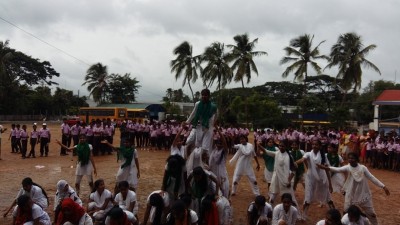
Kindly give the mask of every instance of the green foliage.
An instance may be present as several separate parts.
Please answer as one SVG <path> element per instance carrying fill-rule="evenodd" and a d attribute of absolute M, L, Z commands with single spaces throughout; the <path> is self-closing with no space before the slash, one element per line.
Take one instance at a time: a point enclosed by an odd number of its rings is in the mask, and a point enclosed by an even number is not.
<path fill-rule="evenodd" d="M 131 78 L 129 73 L 126 74 L 122 76 L 118 74 L 111 74 L 109 80 L 109 82 L 105 90 L 106 94 L 106 101 L 108 101 L 112 103 L 120 104 L 124 104 L 133 103 L 135 100 L 135 94 L 138 93 L 138 88 L 141 86 L 137 84 L 140 82 L 135 79 L 137 78 Z"/>
<path fill-rule="evenodd" d="M 50 62 L 46 61 L 41 62 L 41 61 L 9 47 L 9 41 L 8 40 L 4 42 L 0 41 L 0 77 L 2 85 L 8 85 L 15 81 L 23 83 L 30 85 L 36 85 L 42 83 L 46 83 L 47 85 L 58 84 L 50 80 L 55 76 L 59 77 L 59 73 L 55 71 Z"/>
<path fill-rule="evenodd" d="M 172 88 L 168 88 L 166 91 L 166 95 L 163 97 L 162 101 L 165 102 L 189 102 L 191 101 L 188 95 L 184 94 L 182 89 L 172 90 Z M 196 92 L 196 94 L 200 95 L 200 92 Z"/>
<path fill-rule="evenodd" d="M 200 65 L 200 61 L 201 57 L 200 55 L 196 56 L 193 56 L 192 46 L 186 41 L 183 42 L 173 50 L 173 54 L 176 55 L 176 58 L 170 62 L 171 70 L 172 73 L 175 73 L 175 78 L 176 80 L 183 76 L 183 80 L 182 87 L 187 83 L 191 91 L 192 99 L 194 99 L 194 96 L 191 84 L 192 83 L 196 82 L 197 78 L 199 77 L 198 72 L 202 73 L 202 69 Z"/>
<path fill-rule="evenodd" d="M 343 90 L 347 91 L 353 88 L 353 93 L 360 89 L 361 85 L 362 77 L 362 66 L 368 68 L 372 69 L 381 75 L 379 68 L 371 62 L 365 58 L 369 53 L 371 51 L 375 49 L 376 45 L 372 44 L 365 47 L 362 42 L 361 37 L 354 33 L 347 33 L 339 36 L 337 43 L 332 46 L 331 50 L 329 63 L 325 68 L 330 68 L 338 65 L 338 71 L 337 78 L 342 79 L 340 84 Z"/>
<path fill-rule="evenodd" d="M 334 108 L 330 115 L 330 122 L 331 122 L 333 127 L 342 128 L 348 127 L 347 126 L 347 120 L 350 120 L 350 113 L 348 108 L 347 107 L 343 107 L 337 106 L 339 107 Z"/>

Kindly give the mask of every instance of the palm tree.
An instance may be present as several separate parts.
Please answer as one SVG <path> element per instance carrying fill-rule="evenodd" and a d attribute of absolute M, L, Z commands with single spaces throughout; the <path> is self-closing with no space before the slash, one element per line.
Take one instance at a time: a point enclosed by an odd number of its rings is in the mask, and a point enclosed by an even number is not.
<path fill-rule="evenodd" d="M 97 63 L 89 67 L 89 68 L 85 77 L 85 81 L 82 85 L 82 86 L 88 84 L 87 90 L 90 92 L 89 96 L 92 95 L 95 102 L 99 103 L 100 104 L 105 101 L 105 91 L 110 77 L 107 71 L 107 66 L 102 65 L 101 63 Z"/>
<path fill-rule="evenodd" d="M 191 84 L 197 81 L 198 75 L 197 70 L 201 71 L 200 62 L 200 56 L 193 56 L 192 47 L 187 41 L 185 41 L 182 43 L 173 50 L 173 54 L 176 55 L 176 58 L 170 62 L 171 70 L 172 73 L 175 73 L 175 77 L 177 81 L 183 74 L 183 79 L 182 88 L 187 83 L 190 89 L 192 95 L 192 99 L 194 99 L 194 94 L 192 89 Z"/>
<path fill-rule="evenodd" d="M 229 48 L 233 48 L 229 56 L 230 61 L 234 61 L 231 67 L 233 71 L 236 71 L 234 77 L 234 81 L 237 82 L 241 81 L 243 89 L 244 85 L 243 79 L 247 77 L 247 83 L 249 83 L 251 78 L 251 72 L 255 72 L 258 75 L 257 67 L 253 60 L 253 57 L 267 55 L 267 52 L 261 51 L 253 51 L 257 42 L 258 42 L 258 38 L 254 39 L 253 41 L 249 42 L 248 34 L 244 34 L 240 35 L 237 35 L 233 38 L 235 42 L 235 45 L 227 45 Z"/>
<path fill-rule="evenodd" d="M 361 66 L 368 68 L 371 68 L 380 74 L 381 73 L 378 67 L 371 62 L 365 58 L 370 51 L 374 50 L 377 46 L 373 44 L 369 45 L 366 47 L 362 44 L 361 37 L 354 33 L 347 33 L 339 36 L 337 43 L 332 46 L 331 50 L 329 63 L 325 68 L 330 68 L 334 66 L 338 66 L 339 70 L 336 78 L 342 79 L 341 87 L 344 89 L 345 93 L 353 87 L 353 93 L 360 89 L 361 85 L 362 77 L 362 71 Z"/>
<path fill-rule="evenodd" d="M 233 48 L 229 55 L 229 60 L 234 62 L 231 67 L 233 71 L 236 71 L 234 77 L 234 81 L 237 82 L 241 81 L 243 90 L 244 88 L 244 84 L 243 79 L 246 78 L 247 80 L 247 85 L 250 81 L 252 71 L 258 75 L 258 70 L 256 65 L 254 61 L 253 62 L 253 57 L 267 55 L 267 52 L 261 51 L 253 51 L 257 42 L 258 42 L 258 38 L 257 38 L 250 42 L 249 39 L 248 34 L 238 35 L 234 36 L 235 45 L 226 45 L 230 48 Z M 246 120 L 246 126 L 248 126 L 248 105 L 246 100 L 245 108 Z"/>
<path fill-rule="evenodd" d="M 215 42 L 205 49 L 202 58 L 202 62 L 206 62 L 206 66 L 203 71 L 202 76 L 205 86 L 210 87 L 216 79 L 218 84 L 217 89 L 218 90 L 225 87 L 229 83 L 232 81 L 233 75 L 232 70 L 228 63 L 228 54 L 225 53 L 225 47 L 223 43 Z M 208 82 L 208 85 L 205 84 Z"/>
<path fill-rule="evenodd" d="M 326 41 L 321 41 L 316 47 L 312 47 L 314 35 L 311 36 L 307 34 L 304 34 L 290 41 L 290 45 L 284 49 L 286 56 L 281 59 L 280 64 L 293 63 L 285 69 L 281 77 L 285 78 L 294 71 L 295 78 L 293 79 L 304 82 L 304 94 L 306 94 L 307 88 L 306 83 L 308 76 L 308 64 L 318 73 L 316 74 L 321 74 L 321 67 L 314 60 L 320 59 L 324 59 L 328 60 L 329 58 L 324 55 L 320 55 L 319 48 L 320 45 Z"/>

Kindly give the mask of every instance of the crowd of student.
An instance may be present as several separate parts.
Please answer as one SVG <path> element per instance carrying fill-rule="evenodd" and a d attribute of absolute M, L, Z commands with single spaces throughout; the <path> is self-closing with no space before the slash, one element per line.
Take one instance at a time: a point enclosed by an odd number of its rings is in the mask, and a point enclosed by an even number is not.
<path fill-rule="evenodd" d="M 76 134 L 66 125 L 62 126 L 63 135 L 62 142 L 55 140 L 61 146 L 60 155 L 66 155 L 68 150 L 74 152 L 78 157 L 75 185 L 76 192 L 63 180 L 58 181 L 54 207 L 55 214 L 54 223 L 67 225 L 74 224 L 119 224 L 128 225 L 139 224 L 136 190 L 140 176 L 140 167 L 136 148 L 170 148 L 171 152 L 166 164 L 160 190 L 154 191 L 147 199 L 147 203 L 142 224 L 201 225 L 225 225 L 232 224 L 232 208 L 229 199 L 241 193 L 238 189 L 240 180 L 244 175 L 248 179 L 255 198 L 250 204 L 247 211 L 247 224 L 294 225 L 297 220 L 306 220 L 312 202 L 329 205 L 329 209 L 324 220 L 320 221 L 316 224 L 379 224 L 372 202 L 372 195 L 368 185 L 368 179 L 389 195 L 389 189 L 370 173 L 367 167 L 359 163 L 359 154 L 378 168 L 398 168 L 397 145 L 382 145 L 384 140 L 394 140 L 398 135 L 392 132 L 386 137 L 384 133 L 377 135 L 371 132 L 360 137 L 353 133 L 330 130 L 297 131 L 289 127 L 280 133 L 269 129 L 254 132 L 255 144 L 248 143 L 249 130 L 245 129 L 215 127 L 216 121 L 216 106 L 209 101 L 210 91 L 205 89 L 201 91 L 202 100 L 196 103 L 194 109 L 186 122 L 179 125 L 164 123 L 138 124 L 130 120 L 121 125 L 121 147 L 112 146 L 114 129 L 110 121 L 94 121 L 88 126 L 77 124 Z M 34 224 L 50 224 L 50 217 L 45 213 L 47 196 L 44 190 L 27 178 L 22 183 L 23 187 L 5 215 L 13 209 L 14 225 L 21 225 L 27 222 Z M 93 183 L 93 173 L 97 173 L 93 155 L 110 153 L 117 150 L 121 165 L 117 173 L 114 194 L 105 188 L 104 181 L 100 179 Z M 253 159 L 256 164 L 256 171 L 260 170 L 259 155 L 265 163 L 264 177 L 268 184 L 268 197 L 261 195 L 253 167 Z M 87 176 L 92 192 L 86 207 L 82 207 L 82 202 L 79 197 L 82 176 Z M 344 195 L 343 218 L 335 206 L 330 194 L 335 191 Z M 304 203 L 301 209 L 294 194 L 299 183 L 304 186 Z M 234 154 L 228 163 L 235 164 L 234 173 L 230 184 L 226 166 L 227 159 L 229 152 Z M 71 136 L 74 144 L 71 148 L 68 142 Z M 343 157 L 349 162 L 345 166 Z M 373 139 L 377 144 L 371 145 Z"/>
<path fill-rule="evenodd" d="M 238 185 L 242 176 L 248 176 L 255 198 L 248 208 L 248 224 L 295 224 L 297 220 L 306 219 L 310 203 L 315 201 L 330 206 L 324 222 L 320 220 L 320 224 L 349 224 L 356 222 L 368 221 L 372 224 L 377 224 L 377 219 L 372 204 L 372 198 L 367 182 L 367 178 L 390 194 L 388 189 L 368 171 L 366 167 L 358 163 L 358 156 L 353 148 L 346 151 L 349 164 L 345 166 L 336 144 L 329 138 L 324 147 L 319 134 L 306 138 L 305 149 L 310 145 L 310 151 L 300 150 L 301 143 L 299 139 L 301 133 L 290 128 L 285 131 L 286 138 L 281 138 L 277 135 L 266 136 L 272 131 L 255 131 L 256 145 L 247 142 L 247 133 L 244 128 L 242 133 L 237 133 L 239 141 L 226 129 L 216 128 L 212 140 L 212 148 L 208 150 L 196 146 L 191 137 L 195 132 L 184 135 L 187 124 L 181 124 L 171 143 L 171 154 L 168 158 L 160 190 L 155 191 L 148 196 L 147 205 L 142 224 L 180 224 L 179 221 L 185 224 L 232 224 L 232 209 L 229 199 L 238 193 Z M 74 152 L 78 155 L 78 163 L 76 171 L 75 190 L 64 180 L 58 181 L 54 205 L 54 224 L 90 224 L 94 223 L 115 224 L 139 224 L 137 197 L 135 192 L 140 176 L 139 162 L 132 138 L 121 136 L 121 147 L 115 147 L 107 140 L 102 139 L 100 143 L 113 151 L 117 151 L 121 162 L 117 175 L 116 185 L 113 193 L 106 188 L 102 179 L 94 181 L 92 174 L 97 172 L 93 158 L 94 148 L 88 141 L 87 135 L 80 133 L 77 142 L 72 148 L 56 140 L 63 150 Z M 29 178 L 22 180 L 22 187 L 15 200 L 5 215 L 13 209 L 14 224 L 23 224 L 28 221 L 41 224 L 52 224 L 46 210 L 49 205 L 46 192 Z M 252 165 L 253 158 L 259 171 L 258 153 L 266 164 L 264 174 L 269 187 L 269 196 L 265 197 L 260 193 Z M 82 176 L 88 176 L 89 184 L 93 191 L 88 198 L 88 203 L 84 207 L 79 195 Z M 344 216 L 340 218 L 340 212 L 336 210 L 330 195 L 333 190 L 345 194 Z M 231 148 L 235 154 L 229 163 L 236 163 L 231 189 L 226 168 L 226 160 Z M 305 198 L 302 210 L 294 195 L 298 182 L 305 186 Z M 292 140 L 288 137 L 295 132 L 299 134 Z M 348 172 L 347 182 L 341 172 Z M 278 195 L 281 203 L 276 205 Z M 332 175 L 329 171 L 335 171 Z"/>

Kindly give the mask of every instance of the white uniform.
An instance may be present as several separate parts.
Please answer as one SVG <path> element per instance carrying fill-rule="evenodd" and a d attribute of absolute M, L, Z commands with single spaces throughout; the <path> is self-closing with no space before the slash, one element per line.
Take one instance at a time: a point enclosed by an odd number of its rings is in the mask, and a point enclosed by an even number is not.
<path fill-rule="evenodd" d="M 81 165 L 81 163 L 79 160 L 76 169 L 75 175 L 80 176 L 84 176 L 84 175 L 88 176 L 92 176 L 92 174 L 94 170 L 93 166 L 90 160 L 90 158 L 88 162 L 86 165 Z M 91 144 L 89 144 L 90 154 L 91 156 L 93 148 Z M 75 145 L 74 147 L 76 150 L 77 146 L 77 145 Z M 92 180 L 93 179 L 89 180 L 92 181 Z"/>
<path fill-rule="evenodd" d="M 314 201 L 319 202 L 327 202 L 331 200 L 331 197 L 329 191 L 329 183 L 328 178 L 325 171 L 321 169 L 317 168 L 317 164 L 321 164 L 321 159 L 322 161 L 321 155 L 319 150 L 316 155 L 312 149 L 310 152 L 306 152 L 303 157 L 307 163 L 308 169 L 305 178 L 305 195 L 304 200 L 306 203 L 310 203 Z M 329 165 L 328 159 L 325 160 L 326 164 Z"/>
<path fill-rule="evenodd" d="M 208 128 L 203 127 L 201 124 L 196 125 L 192 130 L 186 142 L 187 146 L 188 145 L 194 142 L 195 143 L 195 147 L 200 147 L 204 150 L 209 152 L 212 148 L 213 133 L 214 129 L 214 124 L 216 117 L 216 113 L 209 118 L 209 123 Z M 195 103 L 195 106 L 190 116 L 189 117 L 186 122 L 191 123 L 195 116 L 198 109 L 198 105 L 200 104 L 200 101 L 199 101 Z"/>
<path fill-rule="evenodd" d="M 168 208 L 170 204 L 170 200 L 169 195 L 167 192 L 163 192 L 163 194 L 161 196 L 163 200 L 164 205 L 164 209 Z M 151 223 L 153 222 L 156 210 L 156 207 L 152 206 L 150 210 L 149 221 Z M 154 194 L 159 194 L 162 192 L 160 191 L 153 191 L 148 197 L 146 202 L 148 203 L 146 204 L 150 204 L 150 196 Z M 167 214 L 164 214 L 166 211 L 166 209 L 163 213 L 163 216 L 165 219 L 166 215 Z"/>
<path fill-rule="evenodd" d="M 39 221 L 41 225 L 51 225 L 51 221 L 49 216 L 39 205 L 35 204 L 33 204 L 32 207 L 32 219 L 35 220 L 39 218 Z M 29 221 L 29 222 L 24 223 L 24 225 L 34 225 L 33 221 Z"/>
<path fill-rule="evenodd" d="M 285 221 L 287 225 L 295 225 L 297 220 L 298 213 L 297 209 L 293 206 L 290 206 L 289 210 L 287 213 L 284 209 L 283 204 L 277 204 L 273 210 L 272 223 L 272 225 L 278 225 L 281 220 Z"/>
<path fill-rule="evenodd" d="M 120 208 L 123 209 L 129 220 L 133 223 L 135 223 L 137 220 L 135 216 L 138 212 L 138 203 L 136 193 L 130 190 L 129 190 L 125 199 L 123 197 L 121 193 L 118 193 L 115 197 L 114 201 L 117 202 Z M 128 210 L 130 205 L 132 204 L 133 203 L 135 204 L 133 210 L 131 211 Z"/>
<path fill-rule="evenodd" d="M 137 167 L 135 161 L 135 159 L 138 159 L 138 154 L 136 149 L 134 149 L 134 152 L 132 160 L 130 165 L 123 168 L 121 168 L 121 164 L 122 166 L 126 161 L 126 159 L 124 157 L 121 161 L 119 169 L 116 176 L 116 182 L 127 181 L 128 181 L 129 185 L 134 188 L 137 189 L 138 181 L 137 174 L 138 172 Z"/>
<path fill-rule="evenodd" d="M 253 192 L 256 196 L 260 194 L 259 189 L 257 185 L 256 179 L 253 168 L 252 163 L 253 158 L 256 156 L 253 145 L 249 143 L 245 144 L 247 145 L 239 144 L 233 146 L 237 149 L 237 150 L 234 156 L 230 161 L 231 164 L 237 160 L 237 161 L 233 177 L 232 190 L 232 194 L 235 194 L 237 189 L 237 185 L 235 185 L 235 181 L 238 184 L 240 180 L 243 175 L 247 176 L 252 188 Z"/>
<path fill-rule="evenodd" d="M 345 197 L 344 210 L 346 211 L 350 205 L 354 204 L 360 207 L 364 212 L 367 216 L 370 221 L 372 225 L 378 224 L 375 211 L 373 207 L 372 200 L 372 195 L 368 185 L 368 179 L 377 186 L 383 188 L 385 185 L 372 175 L 367 168 L 363 165 L 358 164 L 355 168 L 350 165 L 348 165 L 338 168 L 334 167 L 330 167 L 331 171 L 338 172 L 348 172 L 347 179 L 343 187 L 344 191 L 346 192 Z M 375 217 L 372 216 L 375 215 Z"/>
<path fill-rule="evenodd" d="M 94 210 L 96 206 L 97 207 L 102 207 L 104 204 L 108 199 L 110 200 L 108 204 L 104 210 L 100 210 L 94 213 L 93 216 L 97 221 L 104 220 L 105 217 L 108 211 L 113 207 L 112 200 L 112 194 L 109 190 L 105 189 L 104 189 L 103 193 L 100 195 L 98 191 L 94 192 L 90 194 L 89 198 L 92 202 L 89 203 L 88 207 L 88 211 Z"/>
<path fill-rule="evenodd" d="M 209 169 L 215 174 L 220 185 L 221 190 L 224 197 L 229 198 L 229 180 L 227 171 L 226 166 L 226 154 L 223 156 L 221 162 L 220 160 L 224 150 L 217 150 L 216 148 L 211 151 L 211 152 L 209 160 Z"/>

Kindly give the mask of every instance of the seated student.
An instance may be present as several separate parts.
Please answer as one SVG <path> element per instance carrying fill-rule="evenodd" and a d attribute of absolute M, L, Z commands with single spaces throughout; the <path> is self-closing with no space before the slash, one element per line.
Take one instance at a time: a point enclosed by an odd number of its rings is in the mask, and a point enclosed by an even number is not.
<path fill-rule="evenodd" d="M 292 195 L 289 193 L 284 193 L 281 198 L 281 204 L 276 205 L 273 211 L 272 221 L 272 225 L 295 225 L 297 219 L 298 213 L 297 209 L 293 206 Z"/>
<path fill-rule="evenodd" d="M 115 197 L 114 200 L 114 204 L 118 205 L 124 212 L 132 223 L 136 223 L 137 221 L 138 206 L 137 201 L 136 193 L 134 191 L 130 190 L 129 189 L 129 183 L 126 181 L 123 181 L 119 182 L 118 187 L 120 191 Z"/>
<path fill-rule="evenodd" d="M 165 223 L 165 219 L 169 211 L 169 207 L 170 201 L 168 192 L 166 192 L 159 190 L 160 191 L 155 191 L 150 194 L 147 199 L 146 210 L 144 215 L 144 219 L 142 225 L 146 225 L 148 221 L 153 225 L 159 225 Z"/>
<path fill-rule="evenodd" d="M 255 199 L 249 206 L 247 211 L 247 215 L 248 225 L 255 225 L 257 224 L 260 217 L 265 217 L 269 220 L 271 220 L 272 216 L 272 209 L 271 205 L 267 203 L 265 197 L 261 195 L 258 195 Z"/>
<path fill-rule="evenodd" d="M 219 218 L 218 209 L 216 204 L 214 195 L 208 195 L 204 197 L 201 202 L 200 214 L 198 223 L 200 224 L 215 225 L 219 225 Z"/>
<path fill-rule="evenodd" d="M 221 195 L 216 198 L 216 205 L 218 209 L 219 224 L 222 225 L 229 225 L 233 224 L 233 220 L 232 209 L 231 205 L 228 199 L 222 195 Z"/>
<path fill-rule="evenodd" d="M 16 212 L 15 213 L 13 220 L 13 225 L 51 225 L 51 223 L 49 215 L 38 205 L 34 203 L 29 195 L 21 195 L 17 200 L 18 208 Z"/>
<path fill-rule="evenodd" d="M 184 201 L 180 200 L 176 200 L 173 204 L 171 208 L 171 212 L 167 216 L 167 220 L 166 225 L 197 225 L 198 219 L 198 217 L 195 211 L 188 209 L 187 206 Z"/>
<path fill-rule="evenodd" d="M 213 195 L 215 196 L 218 192 L 219 188 L 219 184 L 215 176 L 211 175 L 210 173 L 205 171 L 202 167 L 201 168 L 200 166 L 193 169 L 192 173 L 188 176 L 187 180 L 190 185 L 190 189 L 189 190 L 194 200 L 191 207 L 197 214 L 201 214 L 200 213 L 201 200 L 206 196 L 209 195 Z"/>
<path fill-rule="evenodd" d="M 329 209 L 326 214 L 326 216 L 324 220 L 320 220 L 316 225 L 342 225 L 341 219 L 341 215 L 339 211 L 336 209 Z"/>
<path fill-rule="evenodd" d="M 87 214 L 82 206 L 75 202 L 70 198 L 64 198 L 66 199 L 62 200 L 60 212 L 59 212 L 57 220 L 56 225 L 93 225 L 93 222 L 91 217 Z"/>
<path fill-rule="evenodd" d="M 133 223 L 129 220 L 127 216 L 121 208 L 117 206 L 116 206 L 112 208 L 107 214 L 105 222 L 105 225 L 133 225 Z"/>
<path fill-rule="evenodd" d="M 185 186 L 187 182 L 186 180 L 187 176 L 185 161 L 181 156 L 177 155 L 170 155 L 167 160 L 167 164 L 165 165 L 165 169 L 163 179 L 161 190 L 169 193 L 169 195 L 171 202 L 177 199 L 180 194 L 184 193 L 186 188 Z"/>
<path fill-rule="evenodd" d="M 354 205 L 351 205 L 348 209 L 346 214 L 342 217 L 341 221 L 343 225 L 369 225 L 370 223 L 367 217 L 364 213 L 361 212 L 360 208 Z"/>
<path fill-rule="evenodd" d="M 27 177 L 22 180 L 22 187 L 18 193 L 16 198 L 8 209 L 4 214 L 3 216 L 6 217 L 9 212 L 13 207 L 17 205 L 17 200 L 20 196 L 25 195 L 29 195 L 31 199 L 35 204 L 39 205 L 42 209 L 46 209 L 48 206 L 48 198 L 46 193 L 44 189 L 39 185 L 33 182 L 31 178 Z M 17 209 L 17 207 L 15 207 L 13 213 L 15 213 Z"/>
<path fill-rule="evenodd" d="M 59 180 L 57 184 L 57 189 L 54 200 L 55 221 L 55 223 L 57 223 L 58 217 L 61 207 L 61 203 L 66 199 L 70 199 L 76 203 L 80 206 L 82 206 L 82 202 L 78 195 L 76 193 L 73 188 L 68 185 L 67 181 L 63 180 Z"/>
<path fill-rule="evenodd" d="M 106 214 L 113 206 L 112 201 L 112 194 L 109 190 L 105 189 L 104 179 L 99 179 L 95 181 L 94 186 L 93 192 L 90 194 L 89 198 L 88 207 L 87 205 L 88 214 L 92 216 L 93 217 L 95 221 L 103 222 L 105 220 Z"/>

